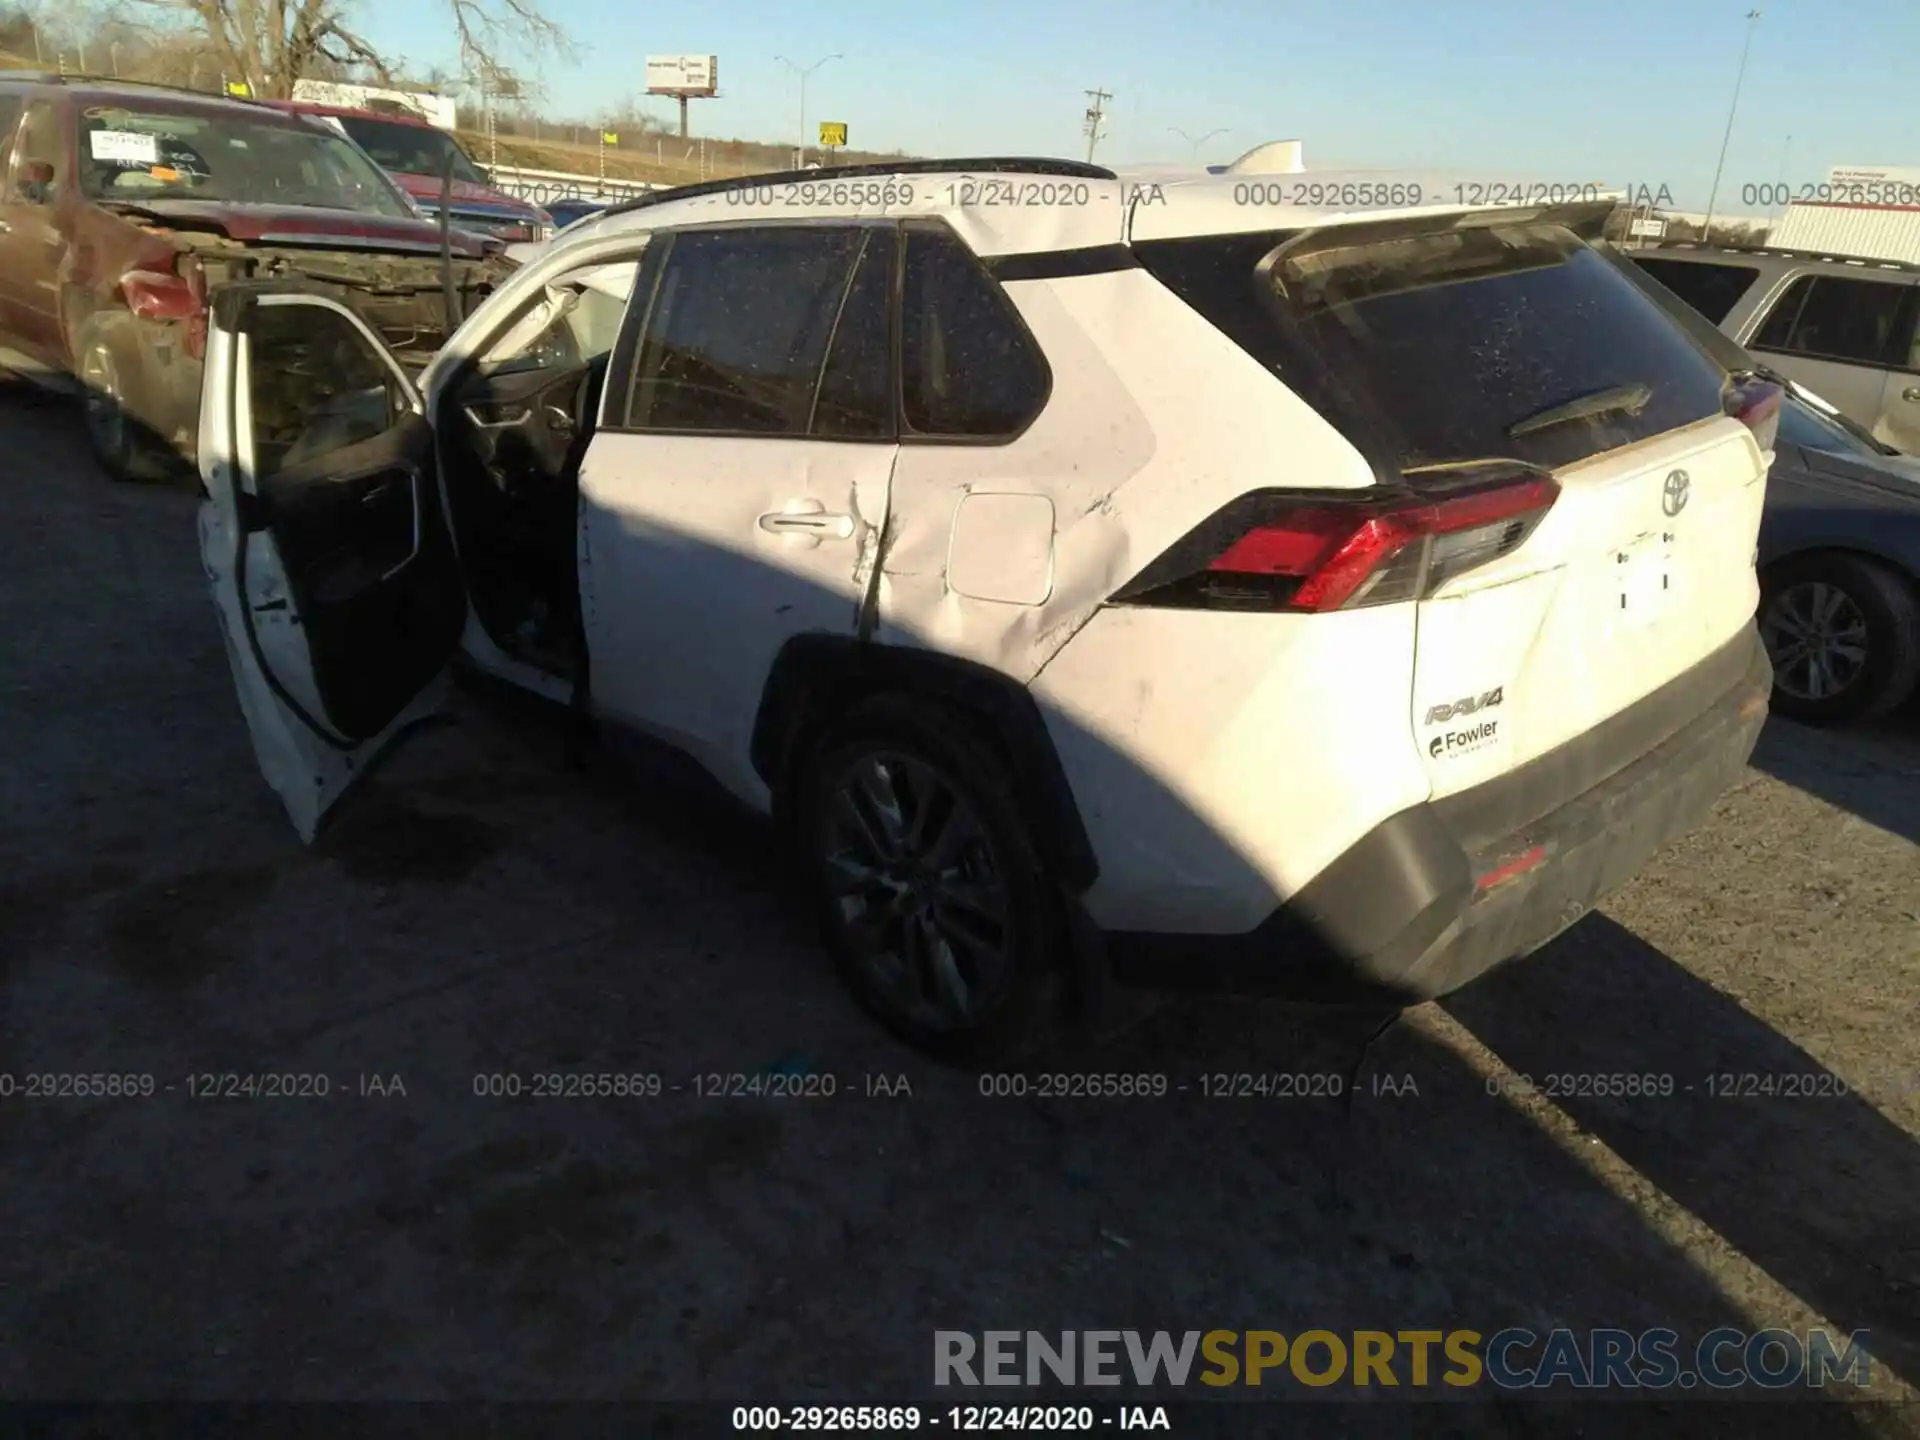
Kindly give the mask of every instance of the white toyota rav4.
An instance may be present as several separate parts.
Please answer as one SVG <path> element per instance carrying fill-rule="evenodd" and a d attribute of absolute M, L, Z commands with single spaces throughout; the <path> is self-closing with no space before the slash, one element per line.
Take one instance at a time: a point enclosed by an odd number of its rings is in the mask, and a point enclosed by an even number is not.
<path fill-rule="evenodd" d="M 935 1052 L 976 1059 L 1028 1045 L 1098 979 L 1394 1005 L 1444 993 L 1553 937 L 1704 813 L 1741 771 L 1763 721 L 1770 672 L 1755 633 L 1755 545 L 1780 394 L 1689 340 L 1627 263 L 1590 240 L 1608 205 L 1464 207 L 1411 180 L 1205 176 L 1144 184 L 1071 162 L 967 161 L 767 177 L 662 193 L 569 229 L 473 312 L 416 386 L 360 317 L 312 288 L 236 284 L 213 297 L 201 435 L 203 553 L 262 768 L 306 838 L 387 741 L 443 703 L 441 677 L 455 658 L 623 730 L 667 741 L 781 826 L 853 993 L 902 1036 Z"/>

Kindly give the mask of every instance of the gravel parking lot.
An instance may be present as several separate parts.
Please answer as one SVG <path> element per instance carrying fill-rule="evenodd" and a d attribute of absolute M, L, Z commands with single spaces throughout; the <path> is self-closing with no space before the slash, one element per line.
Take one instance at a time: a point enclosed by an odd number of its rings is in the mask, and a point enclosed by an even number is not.
<path fill-rule="evenodd" d="M 0 568 L 0 1072 L 153 1075 L 151 1099 L 0 1100 L 0 1394 L 18 1398 L 749 1398 L 823 1402 L 932 1397 L 935 1329 L 1627 1327 L 1870 1330 L 1884 1396 L 1920 1373 L 1920 715 L 1865 734 L 1817 734 L 1779 723 L 1713 820 L 1549 949 L 1445 1004 L 1413 1011 L 1368 1050 L 1353 1101 L 1204 1098 L 1203 1073 L 1347 1072 L 1360 1032 L 1276 1005 L 1213 1001 L 1131 1006 L 1057 1068 L 1170 1077 L 1164 1100 L 996 1098 L 901 1051 L 844 1000 L 755 828 L 693 803 L 674 779 L 574 755 L 548 716 L 462 693 L 453 725 L 414 738 L 311 852 L 301 847 L 255 767 L 198 565 L 190 494 L 111 486 L 91 469 L 71 406 L 13 391 L 0 400 L 0 476 L 9 509 Z M 514 1099 L 476 1095 L 474 1077 L 559 1071 L 664 1077 L 658 1098 Z M 1906 1412 L 1833 1405 L 1790 1417 L 1747 1405 L 1724 1434 L 1920 1434 Z M 1670 1098 L 1494 1095 L 1506 1073 L 1675 1076 Z M 1392 1433 L 1553 1434 L 1529 1406 L 1470 1397 Z M 833 1098 L 707 1098 L 693 1077 L 769 1071 L 836 1077 Z M 325 1098 L 196 1098 L 188 1077 L 232 1072 L 328 1077 Z M 1805 1096 L 1719 1098 L 1709 1075 L 1797 1075 Z M 1645 1408 L 1586 1418 L 1586 1434 L 1646 1433 Z"/>

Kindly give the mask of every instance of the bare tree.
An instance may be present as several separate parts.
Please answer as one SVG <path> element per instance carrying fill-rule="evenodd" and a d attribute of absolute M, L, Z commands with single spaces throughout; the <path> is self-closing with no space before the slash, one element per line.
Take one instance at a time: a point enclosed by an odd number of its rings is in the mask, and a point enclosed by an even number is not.
<path fill-rule="evenodd" d="M 473 73 L 484 75 L 507 73 L 506 57 L 513 54 L 554 54 L 571 58 L 576 48 L 564 29 L 541 10 L 537 0 L 448 0 L 463 61 Z"/>
<path fill-rule="evenodd" d="M 241 79 L 262 98 L 288 98 L 299 78 L 366 71 L 383 82 L 391 81 L 396 65 L 348 23 L 349 0 L 133 0 L 162 23 L 199 29 L 231 79 Z M 491 66 L 493 56 L 511 45 L 542 52 L 566 52 L 571 45 L 561 27 L 543 14 L 535 0 L 447 0 L 464 55 Z"/>

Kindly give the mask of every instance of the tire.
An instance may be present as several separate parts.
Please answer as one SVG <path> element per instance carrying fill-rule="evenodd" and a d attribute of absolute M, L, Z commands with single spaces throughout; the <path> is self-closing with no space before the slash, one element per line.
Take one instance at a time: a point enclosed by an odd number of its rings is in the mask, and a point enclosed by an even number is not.
<path fill-rule="evenodd" d="M 110 479 L 124 483 L 167 479 L 175 467 L 169 450 L 138 416 L 147 409 L 144 403 L 148 381 L 145 358 L 137 333 L 140 322 L 126 311 L 106 310 L 89 315 L 80 325 L 73 344 L 75 376 L 81 387 L 88 442 L 97 462 Z"/>
<path fill-rule="evenodd" d="M 1920 680 L 1920 601 L 1910 580 L 1884 562 L 1854 554 L 1837 552 L 1789 557 L 1763 574 L 1759 625 L 1775 670 L 1771 709 L 1808 725 L 1829 726 L 1877 719 L 1902 705 Z"/>
<path fill-rule="evenodd" d="M 1067 1009 L 1069 936 L 1061 890 L 1040 856 L 1015 793 L 1009 767 L 958 715 L 912 696 L 883 695 L 857 703 L 799 759 L 794 776 L 792 817 L 810 899 L 839 972 L 859 1003 L 897 1036 L 938 1060 L 969 1066 L 1010 1062 L 1032 1053 L 1053 1038 Z M 878 804 L 853 808 L 860 793 L 871 799 L 891 789 L 894 824 Z M 916 850 L 911 832 L 916 814 L 928 815 L 928 842 Z"/>

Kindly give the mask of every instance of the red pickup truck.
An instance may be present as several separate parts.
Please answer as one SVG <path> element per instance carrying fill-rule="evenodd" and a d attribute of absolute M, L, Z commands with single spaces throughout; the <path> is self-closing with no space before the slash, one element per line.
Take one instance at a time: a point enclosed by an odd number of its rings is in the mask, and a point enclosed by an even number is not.
<path fill-rule="evenodd" d="M 454 229 L 451 267 L 443 266 L 441 233 L 354 144 L 317 122 L 261 104 L 145 85 L 26 72 L 0 74 L 0 368 L 84 390 L 90 443 L 104 468 L 117 479 L 154 478 L 195 454 L 208 292 L 236 280 L 288 280 L 333 297 L 365 317 L 401 356 L 423 366 L 470 307 L 511 269 L 495 242 Z M 459 313 L 449 318 L 444 294 L 449 267 Z"/>
<path fill-rule="evenodd" d="M 358 110 L 297 101 L 265 102 L 290 112 L 311 116 L 335 125 L 370 155 L 430 218 L 437 218 L 446 168 L 452 163 L 451 218 L 455 226 L 510 243 L 524 243 L 547 239 L 553 228 L 551 218 L 537 206 L 495 188 L 452 135 L 418 116 L 404 112 Z"/>

